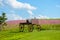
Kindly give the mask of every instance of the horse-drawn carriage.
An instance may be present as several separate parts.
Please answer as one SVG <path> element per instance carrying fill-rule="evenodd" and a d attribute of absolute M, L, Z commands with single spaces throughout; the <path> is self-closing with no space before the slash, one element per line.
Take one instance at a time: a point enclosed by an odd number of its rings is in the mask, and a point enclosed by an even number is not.
<path fill-rule="evenodd" d="M 37 23 L 39 22 L 35 23 L 33 23 L 33 19 L 29 19 L 27 20 L 25 21 L 27 22 L 20 23 L 19 26 L 20 32 L 23 32 L 24 30 L 25 25 L 27 25 L 29 33 L 30 32 L 32 32 L 34 28 L 34 25 L 36 25 L 36 28 L 39 32 L 41 30 L 41 26 Z M 37 19 L 37 21 L 38 21 L 38 20 Z M 35 22 L 36 22 L 36 21 L 35 20 Z"/>

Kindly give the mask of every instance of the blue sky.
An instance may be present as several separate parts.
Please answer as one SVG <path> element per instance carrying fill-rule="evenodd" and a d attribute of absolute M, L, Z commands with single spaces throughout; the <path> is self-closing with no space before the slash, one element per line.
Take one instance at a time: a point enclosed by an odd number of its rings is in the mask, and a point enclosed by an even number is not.
<path fill-rule="evenodd" d="M 0 16 L 2 12 L 5 12 L 7 16 L 8 20 L 15 20 L 26 19 L 35 17 L 38 18 L 44 18 L 42 19 L 47 18 L 60 18 L 60 0 L 0 0 Z"/>

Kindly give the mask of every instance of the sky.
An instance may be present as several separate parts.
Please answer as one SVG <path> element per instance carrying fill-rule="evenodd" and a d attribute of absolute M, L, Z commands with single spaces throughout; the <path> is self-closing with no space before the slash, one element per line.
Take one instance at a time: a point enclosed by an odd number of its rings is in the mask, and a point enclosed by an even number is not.
<path fill-rule="evenodd" d="M 56 18 L 60 18 L 60 0 L 0 0 L 0 16 L 4 11 L 6 14 L 6 18 L 7 16 L 8 20 L 20 20 L 34 18 L 35 17 L 39 19 L 43 19 Z"/>

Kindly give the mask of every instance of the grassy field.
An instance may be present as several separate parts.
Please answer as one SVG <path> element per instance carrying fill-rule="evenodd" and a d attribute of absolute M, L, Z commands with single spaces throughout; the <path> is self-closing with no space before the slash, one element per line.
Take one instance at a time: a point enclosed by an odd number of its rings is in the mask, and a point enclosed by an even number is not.
<path fill-rule="evenodd" d="M 41 24 L 41 29 L 50 30 L 60 30 L 60 24 L 43 24 L 42 26 Z"/>
<path fill-rule="evenodd" d="M 26 28 L 24 32 L 19 32 L 19 28 L 18 25 L 12 25 L 14 26 L 11 25 L 7 27 L 6 28 L 5 26 L 6 30 L 5 29 L 2 31 L 0 31 L 0 40 L 60 40 L 60 24 L 56 25 L 41 25 L 42 30 L 41 31 L 37 31 L 35 28 L 33 32 L 30 32 L 26 31 Z M 35 27 L 35 26 L 34 25 L 34 27 Z M 57 31 L 57 29 L 58 29 L 58 30 Z M 5 31 L 4 32 L 4 30 L 5 30 Z"/>
<path fill-rule="evenodd" d="M 32 32 L 20 32 L 17 30 L 12 30 L 14 31 L 10 30 L 8 31 L 1 31 L 0 34 L 0 40 L 60 40 L 60 30 L 43 30 L 39 32 L 35 30 Z"/>

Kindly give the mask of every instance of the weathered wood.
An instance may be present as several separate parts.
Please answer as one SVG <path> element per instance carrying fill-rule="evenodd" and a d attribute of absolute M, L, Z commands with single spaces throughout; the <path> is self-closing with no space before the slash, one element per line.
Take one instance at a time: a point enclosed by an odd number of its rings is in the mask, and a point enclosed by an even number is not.
<path fill-rule="evenodd" d="M 25 23 L 20 23 L 19 26 L 20 32 L 23 32 L 24 30 L 24 25 L 28 25 L 28 31 L 31 32 L 33 31 L 34 27 L 32 26 L 37 25 L 37 30 L 40 31 L 41 27 L 41 26 L 36 24 L 32 24 L 32 22 L 29 22 L 27 19 Z"/>
<path fill-rule="evenodd" d="M 40 31 L 41 30 L 41 26 L 39 25 L 37 25 L 37 31 Z"/>

